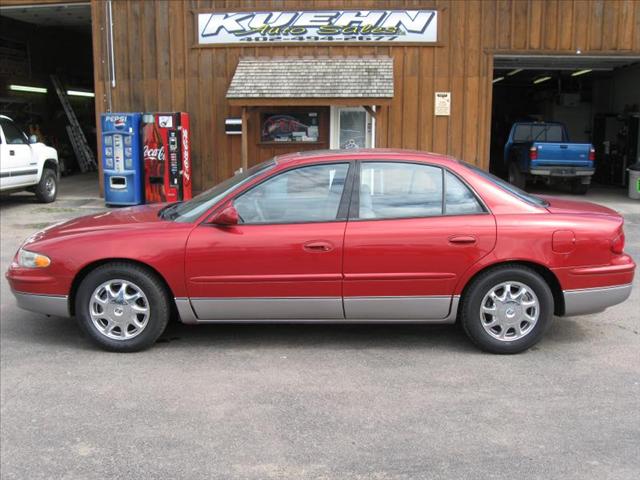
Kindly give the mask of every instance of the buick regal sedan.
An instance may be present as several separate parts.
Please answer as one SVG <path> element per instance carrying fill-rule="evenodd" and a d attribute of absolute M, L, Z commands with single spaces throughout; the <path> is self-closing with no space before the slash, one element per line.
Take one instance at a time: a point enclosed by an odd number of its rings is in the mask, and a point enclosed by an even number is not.
<path fill-rule="evenodd" d="M 400 150 L 320 151 L 282 156 L 255 166 L 184 203 L 127 208 L 76 219 L 36 232 L 20 247 L 6 275 L 20 307 L 50 315 L 76 317 L 82 330 L 102 348 L 117 351 L 137 351 L 151 346 L 162 334 L 172 314 L 187 324 L 226 322 L 387 322 L 460 323 L 472 341 L 480 348 L 495 353 L 519 353 L 538 342 L 554 317 L 596 313 L 629 297 L 636 264 L 624 251 L 623 217 L 608 208 L 589 203 L 530 195 L 475 167 L 440 155 Z"/>

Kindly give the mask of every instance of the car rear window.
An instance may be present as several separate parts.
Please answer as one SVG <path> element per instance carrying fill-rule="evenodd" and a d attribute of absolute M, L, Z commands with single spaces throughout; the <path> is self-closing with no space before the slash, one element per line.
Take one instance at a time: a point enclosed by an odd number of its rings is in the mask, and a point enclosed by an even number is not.
<path fill-rule="evenodd" d="M 513 142 L 564 142 L 563 128 L 561 125 L 545 124 L 520 124 L 515 127 L 513 135 Z"/>

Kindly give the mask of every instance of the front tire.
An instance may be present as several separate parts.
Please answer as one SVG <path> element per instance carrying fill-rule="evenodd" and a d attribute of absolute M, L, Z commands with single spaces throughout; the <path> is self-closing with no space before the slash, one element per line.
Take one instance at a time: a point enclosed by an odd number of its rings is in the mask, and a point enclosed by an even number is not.
<path fill-rule="evenodd" d="M 48 168 L 44 168 L 40 181 L 35 189 L 35 194 L 39 202 L 44 203 L 50 203 L 56 200 L 58 188 L 58 177 L 54 169 Z"/>
<path fill-rule="evenodd" d="M 168 296 L 160 279 L 154 274 L 141 266 L 118 262 L 103 265 L 90 272 L 81 283 L 76 297 L 75 306 L 76 318 L 81 328 L 97 345 L 106 350 L 118 352 L 133 352 L 146 349 L 153 345 L 166 328 L 171 310 Z"/>
<path fill-rule="evenodd" d="M 463 298 L 461 324 L 469 337 L 480 349 L 497 354 L 515 354 L 526 350 L 539 342 L 552 320 L 554 309 L 553 295 L 547 283 L 538 273 L 527 267 L 516 265 L 505 265 L 480 274 L 468 287 Z"/>

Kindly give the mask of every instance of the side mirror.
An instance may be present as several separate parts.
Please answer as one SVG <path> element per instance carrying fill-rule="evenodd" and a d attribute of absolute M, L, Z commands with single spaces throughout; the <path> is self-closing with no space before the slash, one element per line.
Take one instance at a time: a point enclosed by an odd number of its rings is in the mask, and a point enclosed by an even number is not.
<path fill-rule="evenodd" d="M 209 223 L 222 226 L 231 226 L 239 224 L 239 215 L 236 209 L 233 205 L 228 205 L 216 214 L 211 218 Z"/>
<path fill-rule="evenodd" d="M 34 144 L 38 143 L 38 137 L 35 135 L 30 135 L 28 141 L 29 139 L 29 144 Z"/>

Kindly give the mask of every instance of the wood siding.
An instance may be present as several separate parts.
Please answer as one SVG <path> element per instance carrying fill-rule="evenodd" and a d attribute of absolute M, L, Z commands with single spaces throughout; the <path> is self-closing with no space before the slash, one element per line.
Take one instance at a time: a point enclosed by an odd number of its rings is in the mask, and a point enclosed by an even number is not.
<path fill-rule="evenodd" d="M 376 146 L 418 149 L 450 154 L 487 168 L 489 151 L 493 53 L 574 53 L 579 49 L 585 54 L 640 54 L 640 0 L 491 0 L 383 1 L 365 0 L 247 1 L 233 0 L 219 1 L 113 0 L 116 87 L 111 89 L 107 82 L 106 36 L 108 31 L 104 1 L 92 0 L 97 114 L 106 111 L 110 95 L 112 111 L 185 111 L 191 114 L 193 153 L 194 189 L 201 190 L 229 176 L 240 167 L 242 143 L 240 136 L 229 136 L 224 133 L 224 118 L 242 116 L 241 107 L 229 105 L 224 97 L 240 56 L 345 56 L 388 55 L 394 58 L 395 97 L 390 104 L 379 108 L 376 127 Z M 227 11 L 244 10 L 252 8 L 264 11 L 306 9 L 436 8 L 439 12 L 439 41 L 437 46 L 335 45 L 195 48 L 194 10 Z M 434 91 L 451 91 L 452 109 L 450 117 L 433 117 Z M 256 150 L 253 137 L 249 139 L 250 156 Z M 250 125 L 249 132 L 255 132 L 256 125 Z M 258 118 L 249 115 L 251 123 Z"/>

